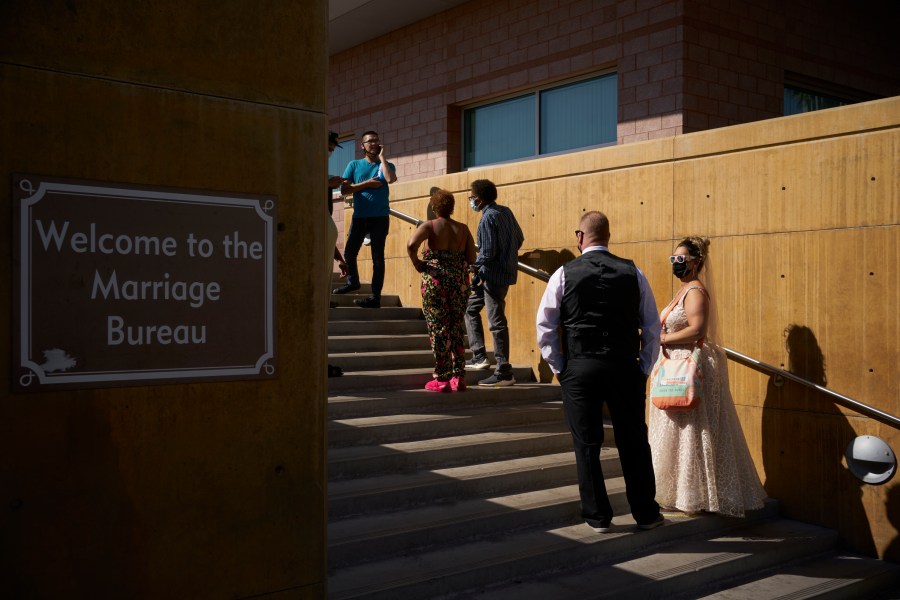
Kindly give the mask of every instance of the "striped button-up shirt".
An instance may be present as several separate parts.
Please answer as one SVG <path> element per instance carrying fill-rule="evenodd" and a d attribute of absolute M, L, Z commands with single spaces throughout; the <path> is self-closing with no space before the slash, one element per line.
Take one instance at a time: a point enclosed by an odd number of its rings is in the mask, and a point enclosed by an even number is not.
<path fill-rule="evenodd" d="M 475 265 L 482 280 L 495 285 L 513 285 L 517 280 L 518 251 L 524 240 L 524 235 L 512 212 L 508 207 L 490 203 L 484 207 L 477 231 L 477 242 L 479 249 Z"/>

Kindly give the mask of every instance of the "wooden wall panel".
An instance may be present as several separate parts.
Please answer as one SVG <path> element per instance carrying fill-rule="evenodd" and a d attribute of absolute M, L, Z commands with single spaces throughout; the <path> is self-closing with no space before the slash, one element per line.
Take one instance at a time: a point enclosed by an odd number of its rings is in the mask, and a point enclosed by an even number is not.
<path fill-rule="evenodd" d="M 733 152 L 763 147 L 785 145 L 801 142 L 859 134 L 860 132 L 875 131 L 884 127 L 893 128 L 900 114 L 897 96 L 853 105 L 850 109 L 843 107 L 728 127 L 727 130 L 715 129 L 674 137 L 673 154 L 676 160 L 702 156 L 723 155 Z"/>
<path fill-rule="evenodd" d="M 895 266 L 900 259 L 900 228 L 895 226 L 712 239 L 710 252 L 719 325 L 726 345 L 765 362 L 782 367 L 855 398 L 874 398 L 868 401 L 893 414 L 900 414 L 900 393 L 879 397 L 879 390 L 897 389 L 900 383 L 892 357 L 900 354 L 900 307 L 898 303 L 898 271 Z M 751 384 L 752 375 L 741 369 L 735 382 L 743 392 L 745 376 L 749 398 L 761 391 Z M 789 341 L 793 351 L 788 355 Z"/>
<path fill-rule="evenodd" d="M 611 252 L 633 259 L 650 280 L 659 309 L 667 305 L 676 287 L 667 258 L 683 235 L 698 234 L 712 238 L 709 267 L 721 336 L 727 346 L 770 364 L 782 367 L 895 415 L 900 413 L 900 376 L 895 363 L 900 349 L 900 183 L 900 97 L 853 106 L 670 138 L 492 167 L 391 187 L 396 206 L 423 214 L 429 186 L 453 186 L 459 207 L 456 215 L 475 231 L 479 217 L 467 207 L 468 182 L 485 177 L 497 183 L 500 202 L 513 208 L 527 237 L 519 260 L 550 272 L 577 255 L 573 233 L 583 212 L 599 208 L 611 218 Z M 841 464 L 843 452 L 855 435 L 878 435 L 900 450 L 899 432 L 839 407 L 820 393 L 791 383 L 777 386 L 769 375 L 730 361 L 731 390 L 754 460 L 770 495 L 780 500 L 785 515 L 837 528 L 850 549 L 900 560 L 899 525 L 887 517 L 900 513 L 900 478 L 883 487 L 860 486 Z M 534 317 L 545 285 L 522 273 L 508 296 L 512 362 L 531 365 L 541 381 L 551 380 L 535 346 Z M 404 304 L 420 306 L 418 275 L 410 268 L 400 241 L 391 241 L 386 292 L 400 290 Z"/>
<path fill-rule="evenodd" d="M 688 222 L 713 236 L 737 235 L 869 226 L 897 222 L 900 217 L 900 196 L 892 185 L 895 176 L 882 157 L 895 155 L 900 133 L 893 129 L 841 137 L 683 160 L 676 163 L 676 231 L 685 231 Z"/>

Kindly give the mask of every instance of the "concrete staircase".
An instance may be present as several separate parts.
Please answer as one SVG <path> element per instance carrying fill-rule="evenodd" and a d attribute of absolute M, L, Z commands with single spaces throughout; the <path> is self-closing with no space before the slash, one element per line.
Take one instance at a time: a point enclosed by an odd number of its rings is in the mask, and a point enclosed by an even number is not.
<path fill-rule="evenodd" d="M 834 531 L 780 518 L 776 500 L 746 519 L 666 513 L 667 524 L 653 531 L 637 532 L 630 517 L 611 427 L 601 456 L 616 516 L 612 533 L 596 534 L 581 522 L 574 459 L 557 386 L 534 383 L 530 368 L 516 367 L 517 386 L 495 390 L 474 385 L 491 371 L 467 372 L 468 392 L 433 394 L 421 389 L 431 377 L 433 361 L 420 309 L 400 307 L 396 297 L 383 296 L 381 309 L 350 308 L 352 298 L 367 296 L 365 287 L 355 295 L 332 297 L 343 305 L 329 311 L 329 363 L 343 367 L 345 376 L 329 379 L 329 507 L 328 511 L 329 599 L 408 599 L 461 598 L 540 600 L 603 598 L 899 598 L 884 590 L 900 589 L 900 566 L 839 553 Z"/>

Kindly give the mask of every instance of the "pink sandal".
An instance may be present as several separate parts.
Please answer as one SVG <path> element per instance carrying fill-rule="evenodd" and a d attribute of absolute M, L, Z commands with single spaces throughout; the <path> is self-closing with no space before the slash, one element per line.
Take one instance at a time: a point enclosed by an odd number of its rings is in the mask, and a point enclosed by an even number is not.
<path fill-rule="evenodd" d="M 451 392 L 451 386 L 450 382 L 444 381 L 440 381 L 437 379 L 433 379 L 425 384 L 425 390 L 433 392 Z"/>

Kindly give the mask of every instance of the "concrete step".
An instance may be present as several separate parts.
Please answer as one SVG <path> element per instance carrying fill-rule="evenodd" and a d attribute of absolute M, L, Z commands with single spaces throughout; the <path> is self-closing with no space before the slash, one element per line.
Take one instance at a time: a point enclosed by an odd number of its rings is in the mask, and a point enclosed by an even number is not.
<path fill-rule="evenodd" d="M 402 369 L 433 367 L 435 360 L 429 343 L 428 348 L 410 349 L 398 347 L 387 350 L 353 350 L 345 352 L 330 352 L 328 356 L 328 362 L 342 367 L 345 372 L 364 371 L 388 371 Z M 493 367 L 479 371 L 483 374 L 474 381 L 476 381 L 489 377 L 493 372 Z M 472 358 L 471 351 L 465 350 L 465 361 Z M 487 352 L 490 362 L 494 362 L 493 352 Z"/>
<path fill-rule="evenodd" d="M 615 516 L 612 532 L 599 535 L 582 523 L 552 528 L 535 528 L 415 554 L 409 554 L 337 569 L 329 579 L 329 599 L 340 600 L 355 598 L 379 599 L 468 598 L 564 600 L 568 598 L 662 598 L 696 582 L 777 564 L 811 552 L 825 552 L 837 542 L 835 532 L 786 520 L 773 521 L 778 504 L 770 501 L 765 508 L 745 520 L 709 515 L 690 517 L 684 515 L 668 520 L 664 526 L 648 531 L 637 531 L 630 516 Z M 581 567 L 577 574 L 559 574 L 559 568 Z M 510 582 L 508 586 L 488 587 L 500 581 Z"/>
<path fill-rule="evenodd" d="M 344 307 L 361 308 L 352 302 L 355 300 L 362 300 L 369 297 L 373 291 L 370 289 L 364 291 L 361 287 L 358 291 L 347 294 L 331 294 L 331 301 L 337 304 L 337 308 Z M 403 306 L 400 302 L 400 296 L 393 294 L 381 294 L 381 308 Z M 365 287 L 372 288 L 367 283 Z"/>
<path fill-rule="evenodd" d="M 340 320 L 330 319 L 328 323 L 328 329 L 329 343 L 333 337 L 344 336 L 362 336 L 383 335 L 387 332 L 394 335 L 418 334 L 427 336 L 427 329 L 426 324 L 420 313 L 418 318 L 394 319 L 380 319 L 368 321 L 364 320 Z M 332 312 L 340 309 L 331 309 Z"/>
<path fill-rule="evenodd" d="M 708 600 L 755 600 L 761 598 L 783 598 L 788 599 L 826 598 L 830 600 L 856 600 L 862 598 L 900 598 L 900 565 L 870 558 L 844 554 L 833 554 L 824 557 L 780 567 L 765 574 L 755 576 L 753 580 L 743 584 L 728 587 L 701 597 Z"/>
<path fill-rule="evenodd" d="M 470 591 L 464 597 L 488 600 L 532 600 L 551 598 L 556 600 L 638 598 L 696 598 L 712 582 L 757 575 L 760 571 L 809 556 L 833 551 L 837 541 L 836 531 L 784 519 L 775 519 L 746 525 L 725 531 L 711 530 L 649 549 L 638 549 L 637 554 L 623 553 L 593 561 L 578 569 L 561 575 L 531 576 L 503 586 Z M 793 596 L 777 595 L 756 598 L 788 598 Z"/>
<path fill-rule="evenodd" d="M 403 350 L 333 353 L 328 354 L 328 363 L 340 366 L 345 372 L 383 370 L 406 369 L 433 367 L 435 360 L 431 349 L 425 350 Z"/>
<path fill-rule="evenodd" d="M 359 290 L 345 294 L 331 294 L 332 301 L 334 301 L 342 296 L 350 296 L 355 294 L 358 297 L 366 297 L 372 293 L 371 283 L 361 283 Z M 346 279 L 333 279 L 331 290 L 334 290 L 346 284 Z"/>
<path fill-rule="evenodd" d="M 561 401 L 551 403 L 472 407 L 460 409 L 451 405 L 443 406 L 444 410 L 437 413 L 418 412 L 407 414 L 393 414 L 329 420 L 328 428 L 328 443 L 332 448 L 370 444 L 380 444 L 438 438 L 466 433 L 507 431 L 513 428 L 543 424 L 566 426 Z"/>
<path fill-rule="evenodd" d="M 462 466 L 329 482 L 329 518 L 335 520 L 350 516 L 390 511 L 399 511 L 429 504 L 502 494 L 509 494 L 575 483 L 577 479 L 573 452 L 568 452 Z M 617 451 L 612 448 L 602 448 L 601 459 L 611 478 L 620 475 Z"/>
<path fill-rule="evenodd" d="M 424 414 L 437 411 L 460 410 L 475 408 L 498 407 L 514 407 L 540 402 L 561 402 L 561 393 L 559 384 L 519 383 L 512 387 L 495 389 L 475 386 L 462 393 L 432 393 L 421 388 L 396 390 L 360 390 L 341 395 L 333 395 L 328 397 L 328 418 L 336 420 L 395 414 Z"/>
<path fill-rule="evenodd" d="M 429 368 L 416 368 L 384 370 L 352 371 L 345 370 L 345 376 L 328 379 L 328 386 L 329 396 L 345 394 L 353 391 L 364 390 L 415 389 L 423 389 L 425 384 L 433 378 L 433 356 Z M 517 383 L 529 383 L 535 381 L 534 374 L 529 366 L 519 366 L 513 365 L 513 373 Z M 489 370 L 482 370 L 478 371 L 466 370 L 466 381 L 470 389 L 462 393 L 469 393 L 478 382 L 490 376 L 493 371 Z M 343 367 L 339 359 L 329 359 L 330 363 Z M 490 388 L 495 393 L 499 393 L 508 388 Z M 452 396 L 452 394 L 434 394 L 439 397 Z"/>
<path fill-rule="evenodd" d="M 393 320 L 421 320 L 424 327 L 424 319 L 421 308 L 413 307 L 384 307 L 377 309 L 371 309 L 356 307 L 340 307 L 329 309 L 329 322 L 334 321 L 370 321 Z M 383 329 L 380 333 L 386 333 Z"/>
<path fill-rule="evenodd" d="M 401 350 L 424 350 L 431 351 L 428 333 L 401 334 L 393 333 L 387 335 L 383 334 L 365 335 L 366 334 L 354 335 L 329 336 L 328 343 L 328 353 L 375 352 Z"/>
<path fill-rule="evenodd" d="M 537 527 L 555 527 L 580 521 L 580 502 L 577 484 L 503 496 L 475 499 L 445 504 L 433 505 L 407 511 L 345 519 L 328 524 L 329 565 L 331 569 L 348 565 L 356 565 L 373 560 L 380 560 L 403 553 L 418 554 L 425 549 L 455 543 L 468 542 L 505 532 Z M 616 515 L 629 513 L 622 478 L 607 479 L 607 490 Z"/>
<path fill-rule="evenodd" d="M 355 446 L 331 449 L 328 453 L 328 472 L 330 481 L 360 477 L 369 477 L 391 473 L 396 474 L 438 468 L 445 469 L 449 467 L 540 455 L 571 452 L 571 437 L 566 424 L 560 422 L 507 428 L 502 430 L 413 441 L 366 446 Z"/>

